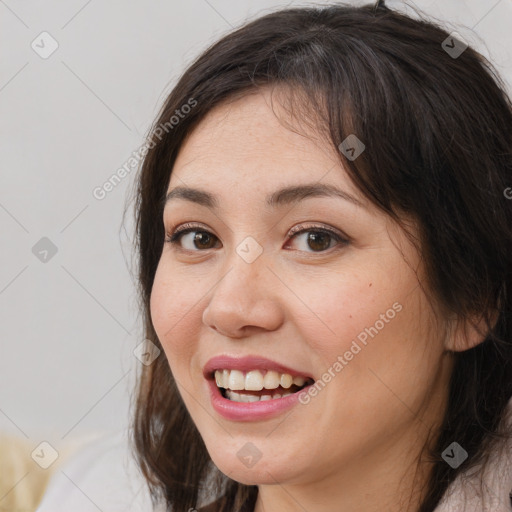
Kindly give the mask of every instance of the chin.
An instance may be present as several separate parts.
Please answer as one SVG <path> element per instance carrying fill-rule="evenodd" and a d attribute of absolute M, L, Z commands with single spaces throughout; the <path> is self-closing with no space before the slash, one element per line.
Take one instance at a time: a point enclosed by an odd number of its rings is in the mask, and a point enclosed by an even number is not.
<path fill-rule="evenodd" d="M 268 447 L 261 450 L 270 454 L 267 458 L 264 453 L 256 451 L 255 445 L 248 439 L 241 443 L 234 443 L 232 450 L 229 444 L 209 452 L 213 462 L 218 469 L 224 474 L 230 478 L 245 485 L 266 485 L 297 479 L 297 464 L 296 457 L 291 456 L 287 457 L 281 453 L 279 458 L 275 458 L 280 448 L 276 447 L 272 450 Z"/>
<path fill-rule="evenodd" d="M 289 469 L 284 471 L 274 464 L 264 465 L 261 461 L 251 468 L 243 468 L 237 458 L 235 461 L 222 461 L 218 464 L 214 461 L 219 470 L 224 474 L 233 480 L 245 485 L 273 485 L 277 482 L 283 482 L 289 480 Z"/>

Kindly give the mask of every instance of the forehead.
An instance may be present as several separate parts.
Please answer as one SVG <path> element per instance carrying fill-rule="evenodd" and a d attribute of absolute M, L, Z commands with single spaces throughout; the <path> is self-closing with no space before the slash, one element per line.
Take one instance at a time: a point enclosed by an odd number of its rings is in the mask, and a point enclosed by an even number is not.
<path fill-rule="evenodd" d="M 205 117 L 187 138 L 183 144 L 174 165 L 169 185 L 169 190 L 179 186 L 187 186 L 212 190 L 217 196 L 230 191 L 252 195 L 257 194 L 268 194 L 277 188 L 289 185 L 309 184 L 316 182 L 327 185 L 341 187 L 348 193 L 364 201 L 359 192 L 349 179 L 334 148 L 319 133 L 306 124 L 297 122 L 266 89 L 218 106 Z"/>

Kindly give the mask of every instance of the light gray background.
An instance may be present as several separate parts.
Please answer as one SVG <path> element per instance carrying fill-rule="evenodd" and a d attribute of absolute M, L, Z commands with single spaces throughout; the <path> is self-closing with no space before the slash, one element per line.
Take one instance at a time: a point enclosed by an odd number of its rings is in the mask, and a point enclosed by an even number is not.
<path fill-rule="evenodd" d="M 121 167 L 139 146 L 168 91 L 187 64 L 210 43 L 248 18 L 280 6 L 317 4 L 321 2 L 224 0 L 151 1 L 129 0 L 47 2 L 0 0 L 0 118 L 1 122 L 0 225 L 1 232 L 0 301 L 0 429 L 25 437 L 37 444 L 45 438 L 56 447 L 76 436 L 122 428 L 128 423 L 130 398 L 138 363 L 132 352 L 142 340 L 134 286 L 129 271 L 133 237 L 131 209 L 126 220 L 126 233 L 121 227 L 126 197 L 134 182 L 134 171 L 100 202 L 91 193 Z M 509 85 L 512 81 L 512 0 L 421 0 L 413 4 L 448 23 L 493 61 Z M 51 34 L 60 47 L 48 58 L 43 60 L 30 46 L 44 30 Z M 49 237 L 59 251 L 44 264 L 31 251 L 40 238 Z M 402 2 L 389 0 L 389 7 L 409 11 Z"/>

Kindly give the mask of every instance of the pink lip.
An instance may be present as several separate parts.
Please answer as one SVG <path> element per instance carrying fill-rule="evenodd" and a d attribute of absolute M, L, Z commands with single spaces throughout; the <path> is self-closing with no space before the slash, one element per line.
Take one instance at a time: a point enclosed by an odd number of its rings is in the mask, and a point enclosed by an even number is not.
<path fill-rule="evenodd" d="M 214 380 L 209 380 L 210 394 L 212 405 L 215 411 L 227 419 L 234 421 L 257 421 L 271 418 L 299 403 L 299 395 L 305 391 L 297 392 L 282 398 L 271 400 L 247 403 L 232 401 L 223 397 Z"/>
<path fill-rule="evenodd" d="M 236 369 L 242 371 L 249 371 L 255 369 L 263 369 L 272 370 L 282 373 L 287 373 L 293 376 L 311 377 L 307 374 L 290 368 L 262 357 L 248 356 L 237 358 L 226 356 L 218 356 L 209 360 L 203 369 L 203 373 L 209 387 L 212 406 L 217 413 L 229 420 L 236 421 L 258 421 L 272 418 L 299 403 L 299 396 L 303 391 L 291 394 L 283 398 L 249 403 L 231 401 L 223 397 L 213 377 L 214 371 L 218 369 Z"/>

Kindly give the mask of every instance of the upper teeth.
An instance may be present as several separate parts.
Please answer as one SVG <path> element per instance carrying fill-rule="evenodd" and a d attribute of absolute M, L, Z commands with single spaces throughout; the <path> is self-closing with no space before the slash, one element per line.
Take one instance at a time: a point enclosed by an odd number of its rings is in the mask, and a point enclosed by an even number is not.
<path fill-rule="evenodd" d="M 293 385 L 302 386 L 306 381 L 305 377 L 297 376 L 293 377 L 289 374 L 285 373 L 281 374 L 275 371 L 268 370 L 264 375 L 260 370 L 251 370 L 245 374 L 241 371 L 224 369 L 215 371 L 215 378 L 217 386 L 222 388 L 234 390 L 244 390 L 258 391 L 264 389 L 275 389 L 280 386 L 287 389 Z"/>

